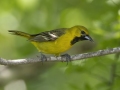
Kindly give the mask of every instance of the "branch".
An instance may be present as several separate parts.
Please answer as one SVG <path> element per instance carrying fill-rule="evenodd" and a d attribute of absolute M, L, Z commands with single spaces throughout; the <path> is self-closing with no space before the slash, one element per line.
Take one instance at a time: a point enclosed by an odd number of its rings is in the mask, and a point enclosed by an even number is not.
<path fill-rule="evenodd" d="M 109 89 L 107 90 L 113 90 L 114 88 L 115 80 L 117 75 L 116 74 L 117 68 L 117 64 L 119 57 L 119 55 L 120 53 L 116 53 L 114 62 L 112 63 L 111 67 L 110 76 L 110 80 L 108 84 L 109 85 Z"/>
<path fill-rule="evenodd" d="M 79 54 L 70 56 L 72 60 L 70 61 L 80 60 L 84 59 L 89 58 L 100 56 L 111 54 L 117 53 L 120 52 L 120 47 L 116 47 L 116 48 L 109 49 L 101 50 L 94 52 Z M 8 60 L 1 58 L 0 59 L 0 64 L 3 65 L 13 65 L 28 64 L 32 63 L 43 62 L 39 59 L 41 58 L 34 58 L 22 59 Z M 63 58 L 59 57 L 53 57 L 49 56 L 51 57 L 47 57 L 47 61 L 51 62 L 56 61 L 63 61 Z"/>

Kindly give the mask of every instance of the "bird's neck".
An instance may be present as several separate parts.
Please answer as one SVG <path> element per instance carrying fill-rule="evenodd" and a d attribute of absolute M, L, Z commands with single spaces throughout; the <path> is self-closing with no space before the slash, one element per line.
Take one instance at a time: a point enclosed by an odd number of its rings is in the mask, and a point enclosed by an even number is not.
<path fill-rule="evenodd" d="M 72 39 L 74 40 L 71 41 L 71 45 L 75 44 L 76 43 L 80 40 L 80 37 L 76 37 Z"/>

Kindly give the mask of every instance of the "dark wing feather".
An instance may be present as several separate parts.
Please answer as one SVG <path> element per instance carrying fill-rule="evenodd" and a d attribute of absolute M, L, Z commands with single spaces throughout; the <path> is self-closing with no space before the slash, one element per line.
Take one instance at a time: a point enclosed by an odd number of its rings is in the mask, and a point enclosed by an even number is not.
<path fill-rule="evenodd" d="M 38 33 L 40 34 L 36 34 L 30 35 L 33 37 L 29 40 L 39 42 L 54 41 L 55 40 L 65 33 L 65 30 L 68 28 L 61 28 L 59 29 L 54 30 Z"/>

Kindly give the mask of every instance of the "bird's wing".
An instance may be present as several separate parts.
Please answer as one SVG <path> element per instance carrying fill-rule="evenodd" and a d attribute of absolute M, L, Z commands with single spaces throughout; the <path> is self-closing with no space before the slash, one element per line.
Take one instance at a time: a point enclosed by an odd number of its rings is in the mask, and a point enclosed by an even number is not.
<path fill-rule="evenodd" d="M 66 28 L 59 28 L 61 29 L 57 29 L 49 31 L 38 33 L 40 34 L 36 34 L 30 35 L 33 37 L 29 40 L 33 41 L 40 42 L 53 41 L 57 39 L 66 32 L 64 31 L 68 29 Z"/>

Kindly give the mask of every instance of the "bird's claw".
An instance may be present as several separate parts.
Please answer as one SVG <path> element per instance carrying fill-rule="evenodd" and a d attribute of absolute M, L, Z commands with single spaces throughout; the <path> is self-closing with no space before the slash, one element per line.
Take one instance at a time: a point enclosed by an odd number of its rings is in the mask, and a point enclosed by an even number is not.
<path fill-rule="evenodd" d="M 68 62 L 70 62 L 72 60 L 69 54 L 63 54 L 62 56 L 61 54 L 62 62 L 66 61 L 68 66 Z"/>
<path fill-rule="evenodd" d="M 47 61 L 47 58 L 44 54 L 40 53 L 40 59 L 43 65 L 44 60 L 45 61 Z M 37 57 L 39 57 L 38 55 Z"/>

